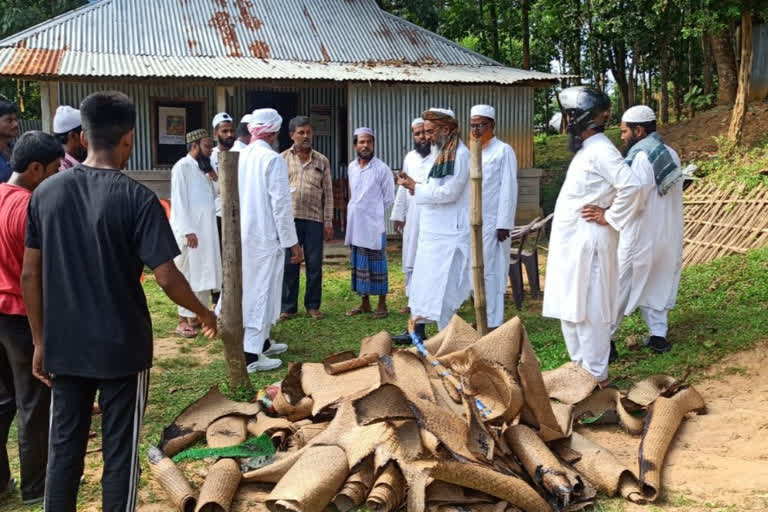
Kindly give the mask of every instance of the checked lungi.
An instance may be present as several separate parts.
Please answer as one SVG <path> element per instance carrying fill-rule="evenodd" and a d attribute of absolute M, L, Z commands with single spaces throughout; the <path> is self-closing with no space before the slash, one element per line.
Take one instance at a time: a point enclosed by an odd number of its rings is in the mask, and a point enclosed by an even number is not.
<path fill-rule="evenodd" d="M 382 234 L 382 249 L 376 250 L 351 245 L 351 284 L 352 290 L 362 296 L 373 295 L 386 295 L 388 292 L 388 270 L 386 256 L 386 234 Z"/>

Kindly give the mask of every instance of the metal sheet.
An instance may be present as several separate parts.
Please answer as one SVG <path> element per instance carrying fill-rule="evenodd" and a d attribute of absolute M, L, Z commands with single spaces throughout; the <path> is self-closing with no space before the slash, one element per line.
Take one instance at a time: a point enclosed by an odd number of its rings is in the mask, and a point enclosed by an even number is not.
<path fill-rule="evenodd" d="M 750 87 L 750 99 L 754 101 L 760 101 L 768 98 L 768 24 L 755 25 L 753 37 L 754 51 L 752 77 Z"/>

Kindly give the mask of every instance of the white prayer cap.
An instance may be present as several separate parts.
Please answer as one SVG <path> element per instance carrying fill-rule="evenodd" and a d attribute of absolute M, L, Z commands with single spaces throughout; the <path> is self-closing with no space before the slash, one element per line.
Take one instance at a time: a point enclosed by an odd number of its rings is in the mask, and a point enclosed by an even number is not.
<path fill-rule="evenodd" d="M 212 126 L 214 130 L 215 130 L 220 123 L 225 122 L 232 122 L 232 118 L 228 113 L 224 112 L 219 112 L 221 113 L 216 114 L 214 118 L 213 119 Z"/>
<path fill-rule="evenodd" d="M 480 116 L 484 117 L 489 118 L 495 121 L 496 117 L 495 107 L 488 105 L 480 104 L 472 107 L 470 115 L 473 116 Z"/>
<path fill-rule="evenodd" d="M 424 119 L 420 117 L 417 117 L 412 121 L 411 126 L 413 128 L 418 125 L 420 125 L 424 123 Z"/>
<path fill-rule="evenodd" d="M 241 124 L 246 123 L 244 124 L 249 124 L 251 120 L 251 114 L 246 114 L 241 118 L 240 122 Z"/>
<path fill-rule="evenodd" d="M 280 131 L 282 123 L 282 118 L 276 110 L 269 108 L 260 109 L 254 110 L 250 118 L 248 128 L 252 131 L 258 128 L 260 133 L 271 133 Z"/>
<path fill-rule="evenodd" d="M 622 122 L 633 123 L 643 123 L 656 121 L 656 116 L 654 112 L 650 107 L 643 105 L 637 105 L 626 110 L 622 117 Z"/>
<path fill-rule="evenodd" d="M 80 111 L 71 107 L 72 106 L 62 105 L 57 108 L 54 118 L 53 125 L 53 131 L 57 134 L 64 134 L 82 125 L 81 120 Z"/>
<path fill-rule="evenodd" d="M 375 138 L 374 133 L 370 128 L 366 127 L 358 127 L 360 128 L 355 129 L 353 133 L 355 137 L 362 135 L 368 135 Z"/>
<path fill-rule="evenodd" d="M 450 117 L 454 119 L 456 119 L 456 117 L 454 111 L 450 109 L 436 108 L 430 108 L 429 111 L 439 113 Z"/>

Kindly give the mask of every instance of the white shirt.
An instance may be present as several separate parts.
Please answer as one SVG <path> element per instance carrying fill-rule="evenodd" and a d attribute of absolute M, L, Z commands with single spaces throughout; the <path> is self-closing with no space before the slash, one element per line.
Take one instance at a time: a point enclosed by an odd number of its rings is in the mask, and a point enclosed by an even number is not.
<path fill-rule="evenodd" d="M 180 270 L 185 275 L 193 291 L 202 291 L 220 288 L 222 276 L 220 251 L 215 216 L 215 194 L 213 183 L 200 169 L 198 162 L 187 154 L 173 166 L 171 174 L 171 209 L 170 222 L 182 253 L 175 261 Z M 187 247 L 186 235 L 195 234 L 198 240 L 198 246 L 193 249 Z"/>
<path fill-rule="evenodd" d="M 674 184 L 663 197 L 659 194 L 655 181 L 654 170 L 645 152 L 638 152 L 632 163 L 632 170 L 641 184 L 641 198 L 642 212 L 631 220 L 620 234 L 618 254 L 620 268 L 626 265 L 632 265 L 632 278 L 631 291 L 626 309 L 622 314 L 631 314 L 638 306 L 649 307 L 656 310 L 672 309 L 675 305 L 682 268 L 683 236 L 684 229 L 683 216 L 683 179 Z M 681 165 L 679 157 L 673 149 L 666 146 L 677 166 Z"/>
<path fill-rule="evenodd" d="M 482 191 L 483 195 L 483 231 L 495 231 L 499 229 L 514 229 L 517 200 L 517 163 L 516 156 L 512 147 L 494 137 L 482 151 L 483 179 Z"/>
<path fill-rule="evenodd" d="M 640 185 L 635 175 L 625 163 L 618 150 L 604 134 L 597 134 L 588 138 L 572 160 L 556 203 L 549 249 L 543 308 L 543 315 L 577 323 L 585 320 L 590 271 L 593 257 L 599 254 L 601 295 L 602 299 L 600 314 L 603 322 L 612 323 L 618 290 L 618 260 L 617 256 L 618 232 L 625 227 L 640 208 Z M 605 218 L 609 225 L 600 225 L 582 218 L 581 209 L 589 204 L 609 208 L 605 213 Z"/>
<path fill-rule="evenodd" d="M 412 269 L 415 262 L 418 240 L 420 205 L 416 204 L 415 199 L 405 187 L 398 187 L 391 215 L 391 221 L 404 221 L 402 265 L 404 270 Z M 413 150 L 406 155 L 403 164 L 403 172 L 418 183 L 426 183 L 428 175 L 434 162 L 434 156 L 430 154 L 423 158 L 417 151 Z"/>
<path fill-rule="evenodd" d="M 241 152 L 238 169 L 241 222 L 243 281 L 243 316 L 244 326 L 261 330 L 274 322 L 280 314 L 281 286 L 268 286 L 264 283 L 276 283 L 274 272 L 281 272 L 284 264 L 284 250 L 298 243 L 292 211 L 292 203 L 286 162 L 265 141 L 257 140 Z"/>
<path fill-rule="evenodd" d="M 386 233 L 385 210 L 394 202 L 394 176 L 390 168 L 377 157 L 373 157 L 362 169 L 357 159 L 351 162 L 348 167 L 348 175 L 350 191 L 350 198 L 347 206 L 348 216 L 346 230 L 345 244 L 376 250 L 382 249 L 382 234 Z"/>

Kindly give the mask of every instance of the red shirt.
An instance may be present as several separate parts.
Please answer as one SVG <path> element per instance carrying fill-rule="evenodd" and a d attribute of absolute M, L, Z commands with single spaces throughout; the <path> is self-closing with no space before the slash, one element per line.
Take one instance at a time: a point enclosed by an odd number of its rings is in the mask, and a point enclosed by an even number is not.
<path fill-rule="evenodd" d="M 23 301 L 20 282 L 23 258 L 27 215 L 27 209 L 32 193 L 23 187 L 2 183 L 0 187 L 0 314 L 26 316 L 26 309 Z"/>

